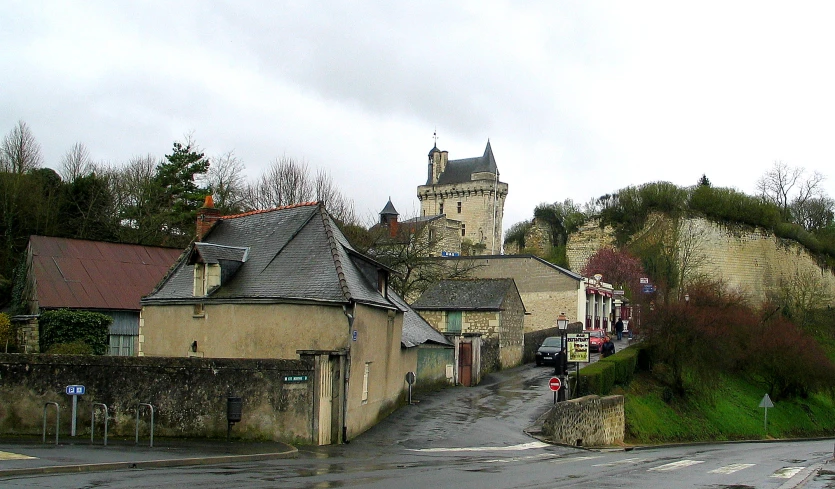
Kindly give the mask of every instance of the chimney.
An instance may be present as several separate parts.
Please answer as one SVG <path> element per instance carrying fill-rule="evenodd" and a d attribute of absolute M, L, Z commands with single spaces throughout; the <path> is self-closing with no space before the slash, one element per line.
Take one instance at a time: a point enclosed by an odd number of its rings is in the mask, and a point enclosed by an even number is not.
<path fill-rule="evenodd" d="M 399 228 L 398 216 L 397 215 L 393 215 L 388 222 L 390 237 L 394 237 L 397 235 Z"/>
<path fill-rule="evenodd" d="M 198 211 L 196 226 L 196 240 L 201 241 L 202 239 L 210 229 L 215 222 L 220 219 L 221 215 L 220 211 L 214 207 L 212 195 L 207 195 L 205 199 L 204 204 Z"/>

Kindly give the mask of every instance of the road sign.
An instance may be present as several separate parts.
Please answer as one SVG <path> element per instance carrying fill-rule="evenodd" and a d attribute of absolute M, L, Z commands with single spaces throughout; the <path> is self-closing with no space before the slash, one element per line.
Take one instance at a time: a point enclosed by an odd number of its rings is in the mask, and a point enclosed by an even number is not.
<path fill-rule="evenodd" d="M 763 398 L 760 404 L 759 403 L 759 407 L 764 408 L 769 408 L 774 407 L 774 405 L 770 398 L 768 394 L 766 393 Z"/>
<path fill-rule="evenodd" d="M 649 284 L 649 278 L 647 277 L 641 277 L 639 280 L 640 284 Z"/>
<path fill-rule="evenodd" d="M 555 391 L 555 392 L 559 390 L 561 386 L 560 378 L 556 377 L 552 377 L 549 382 L 549 386 L 550 390 Z"/>
<path fill-rule="evenodd" d="M 654 285 L 650 284 L 644 284 L 642 287 L 642 292 L 646 294 L 654 293 L 656 289 Z"/>
<path fill-rule="evenodd" d="M 71 386 L 66 386 L 65 391 L 67 395 L 84 395 L 86 391 L 86 390 L 85 386 L 81 385 L 69 385 Z"/>

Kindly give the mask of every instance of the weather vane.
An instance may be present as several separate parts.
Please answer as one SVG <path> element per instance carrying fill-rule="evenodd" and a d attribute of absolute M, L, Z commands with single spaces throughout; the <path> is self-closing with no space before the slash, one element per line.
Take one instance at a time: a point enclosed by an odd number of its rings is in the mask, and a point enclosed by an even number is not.
<path fill-rule="evenodd" d="M 437 133 L 437 128 L 435 128 L 435 130 L 433 134 L 433 138 L 434 140 L 435 146 L 437 146 L 437 142 L 438 138 Z"/>

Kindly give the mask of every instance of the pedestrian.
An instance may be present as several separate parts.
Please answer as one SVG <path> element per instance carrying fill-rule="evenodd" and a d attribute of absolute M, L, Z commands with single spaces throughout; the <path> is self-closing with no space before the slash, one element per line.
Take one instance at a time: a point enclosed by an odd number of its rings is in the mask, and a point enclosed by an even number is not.
<path fill-rule="evenodd" d="M 615 353 L 615 346 L 608 335 L 604 337 L 604 342 L 601 347 L 601 357 L 605 358 Z"/>
<path fill-rule="evenodd" d="M 623 336 L 624 324 L 622 320 L 622 318 L 618 318 L 618 320 L 616 323 L 615 327 L 618 341 L 621 341 Z"/>

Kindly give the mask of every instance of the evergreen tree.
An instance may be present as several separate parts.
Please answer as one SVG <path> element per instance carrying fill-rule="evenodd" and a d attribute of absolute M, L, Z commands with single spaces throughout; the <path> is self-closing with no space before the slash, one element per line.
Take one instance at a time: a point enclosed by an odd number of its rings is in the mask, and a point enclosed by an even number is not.
<path fill-rule="evenodd" d="M 171 240 L 165 240 L 165 244 L 185 246 L 191 240 L 195 231 L 195 223 L 197 211 L 202 205 L 206 196 L 210 194 L 210 189 L 199 186 L 195 180 L 196 175 L 203 175 L 207 173 L 210 163 L 203 153 L 198 151 L 190 140 L 184 145 L 179 142 L 174 142 L 172 154 L 166 156 L 167 162 L 163 162 L 157 167 L 154 180 L 160 191 L 160 213 L 162 217 L 163 230 Z"/>

